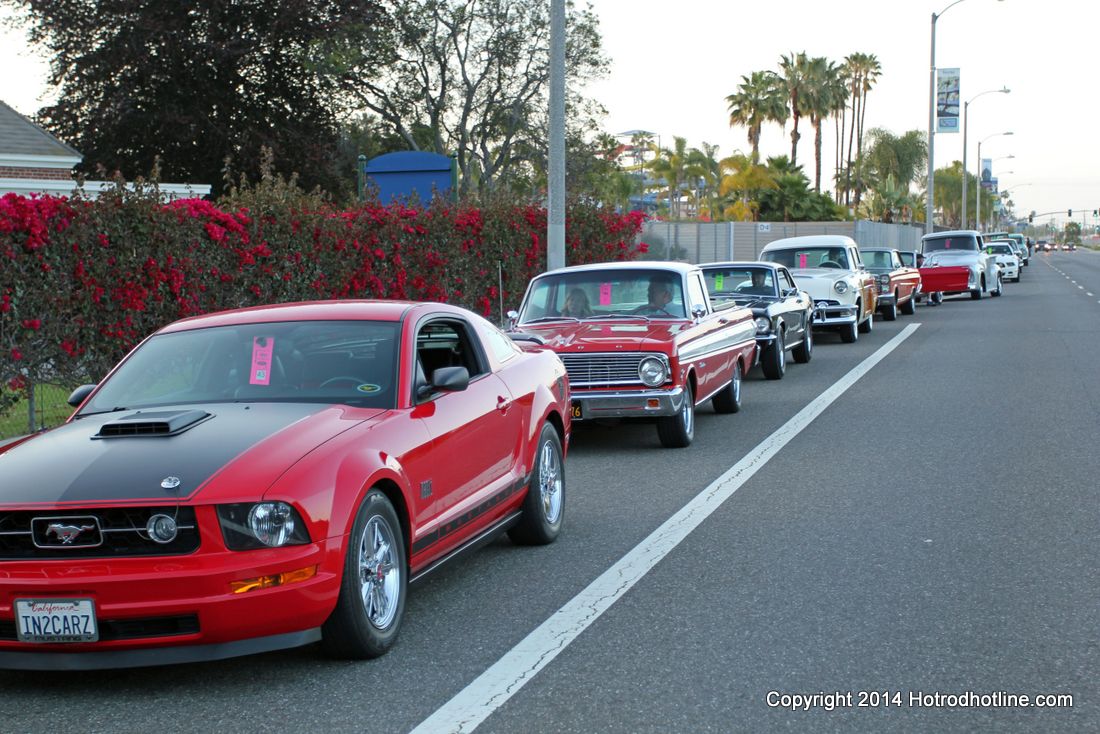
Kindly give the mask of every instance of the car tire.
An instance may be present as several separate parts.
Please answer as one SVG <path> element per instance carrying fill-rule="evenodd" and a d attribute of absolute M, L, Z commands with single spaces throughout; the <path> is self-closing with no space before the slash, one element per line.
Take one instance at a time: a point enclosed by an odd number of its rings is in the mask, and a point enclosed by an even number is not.
<path fill-rule="evenodd" d="M 348 539 L 341 585 L 335 609 L 322 626 L 322 645 L 330 656 L 345 659 L 369 659 L 382 655 L 394 644 L 402 621 L 408 585 L 408 570 L 405 544 L 401 525 L 393 506 L 383 492 L 376 488 L 369 491 L 360 505 Z"/>
<path fill-rule="evenodd" d="M 549 423 L 543 425 L 538 441 L 531 477 L 519 522 L 507 532 L 513 542 L 522 545 L 544 545 L 553 542 L 559 534 L 563 524 L 565 493 L 565 473 L 561 441 L 555 428 Z"/>
<path fill-rule="evenodd" d="M 797 346 L 792 349 L 792 356 L 796 363 L 803 364 L 807 363 L 812 359 L 813 340 L 811 327 L 807 325 L 804 331 L 803 341 Z"/>
<path fill-rule="evenodd" d="M 850 324 L 846 324 L 839 327 L 840 336 L 843 343 L 855 343 L 858 339 L 860 329 L 854 321 Z"/>
<path fill-rule="evenodd" d="M 762 372 L 767 379 L 772 380 L 780 379 L 785 375 L 786 361 L 786 352 L 784 332 L 780 330 L 776 334 L 776 339 L 765 351 L 762 356 L 761 363 Z"/>
<path fill-rule="evenodd" d="M 694 405 L 694 395 L 691 387 L 689 383 L 684 388 L 683 402 L 680 410 L 674 415 L 657 418 L 657 430 L 661 445 L 667 448 L 683 448 L 688 446 L 693 442 L 695 424 Z"/>
<path fill-rule="evenodd" d="M 712 405 L 716 413 L 725 414 L 738 413 L 741 409 L 741 393 L 743 378 L 740 362 L 736 361 L 734 367 L 733 373 L 730 383 L 715 395 L 712 399 Z"/>
<path fill-rule="evenodd" d="M 897 292 L 895 292 L 894 297 L 895 298 L 894 302 L 882 307 L 881 312 L 885 321 L 892 321 L 896 320 L 898 315 L 897 306 Z"/>
<path fill-rule="evenodd" d="M 972 300 L 981 300 L 983 296 L 983 292 L 981 288 L 970 291 L 970 295 Z"/>
<path fill-rule="evenodd" d="M 901 313 L 905 315 L 914 315 L 916 312 L 916 294 L 912 292 L 909 298 L 901 307 Z"/>
<path fill-rule="evenodd" d="M 872 332 L 874 323 L 874 312 L 870 312 L 864 321 L 859 324 L 858 329 L 861 333 L 867 334 Z"/>

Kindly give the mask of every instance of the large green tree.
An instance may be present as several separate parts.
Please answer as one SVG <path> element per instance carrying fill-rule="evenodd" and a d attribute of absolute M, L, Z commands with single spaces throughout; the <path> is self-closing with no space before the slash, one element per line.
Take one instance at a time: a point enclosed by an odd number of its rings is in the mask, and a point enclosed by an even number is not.
<path fill-rule="evenodd" d="M 781 83 L 786 94 L 792 122 L 791 141 L 791 155 L 790 160 L 792 165 L 797 164 L 797 147 L 801 136 L 799 132 L 799 122 L 805 112 L 806 106 L 802 98 L 807 90 L 807 78 L 809 71 L 809 59 L 805 51 L 782 56 L 780 62 L 780 73 Z"/>
<path fill-rule="evenodd" d="M 542 0 L 390 0 L 395 25 L 382 58 L 377 58 L 373 46 L 362 47 L 352 38 L 337 36 L 318 50 L 319 63 L 338 79 L 353 105 L 370 111 L 405 141 L 409 148 L 456 156 L 462 191 L 493 188 L 499 183 L 514 185 L 513 179 L 527 180 L 546 157 L 550 19 L 549 4 Z M 566 65 L 572 78 L 589 79 L 601 76 L 606 69 L 596 15 L 589 9 L 570 8 L 567 19 Z M 598 106 L 570 88 L 567 115 L 573 136 L 594 127 Z"/>
<path fill-rule="evenodd" d="M 337 116 L 331 107 L 330 84 L 310 63 L 316 42 L 354 33 L 368 47 L 387 19 L 379 0 L 219 0 L 199 3 L 174 0 L 0 0 L 26 17 L 31 40 L 45 48 L 51 56 L 50 82 L 59 88 L 58 102 L 39 111 L 38 122 L 83 153 L 86 172 L 100 166 L 131 178 L 151 171 L 158 156 L 164 180 L 208 183 L 219 191 L 227 157 L 235 171 L 258 174 L 261 149 L 273 149 L 278 171 L 299 173 L 303 185 L 326 184 L 334 179 L 339 134 Z"/>

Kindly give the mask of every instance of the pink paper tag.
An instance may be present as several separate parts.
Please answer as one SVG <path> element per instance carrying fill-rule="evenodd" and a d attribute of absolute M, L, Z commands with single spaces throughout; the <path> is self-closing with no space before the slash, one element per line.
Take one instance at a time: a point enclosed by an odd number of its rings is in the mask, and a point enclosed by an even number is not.
<path fill-rule="evenodd" d="M 799 255 L 799 268 L 803 268 L 803 269 L 807 267 L 807 255 L 804 253 Z"/>
<path fill-rule="evenodd" d="M 253 343 L 249 383 L 253 385 L 270 385 L 270 372 L 274 339 L 266 337 L 255 337 Z"/>
<path fill-rule="evenodd" d="M 612 287 L 610 283 L 601 283 L 599 291 L 599 305 L 603 306 L 607 306 L 611 305 L 611 295 Z"/>

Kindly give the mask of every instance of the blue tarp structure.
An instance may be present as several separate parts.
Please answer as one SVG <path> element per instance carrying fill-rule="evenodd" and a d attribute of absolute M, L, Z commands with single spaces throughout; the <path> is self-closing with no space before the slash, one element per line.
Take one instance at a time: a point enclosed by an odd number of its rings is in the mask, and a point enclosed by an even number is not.
<path fill-rule="evenodd" d="M 399 151 L 375 157 L 366 163 L 365 172 L 367 180 L 377 187 L 379 200 L 384 205 L 396 201 L 407 202 L 414 190 L 422 204 L 431 202 L 434 192 L 445 195 L 452 188 L 452 159 L 446 155 L 416 151 Z"/>

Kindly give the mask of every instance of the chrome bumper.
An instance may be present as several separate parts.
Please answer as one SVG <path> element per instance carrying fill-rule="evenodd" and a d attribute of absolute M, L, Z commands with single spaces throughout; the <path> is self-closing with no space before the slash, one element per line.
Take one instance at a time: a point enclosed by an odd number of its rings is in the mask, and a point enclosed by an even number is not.
<path fill-rule="evenodd" d="M 676 415 L 683 407 L 684 389 L 678 386 L 670 389 L 656 389 L 624 391 L 588 392 L 574 391 L 571 396 L 574 407 L 573 421 L 604 418 L 626 418 L 655 417 Z M 575 410 L 580 407 L 580 416 Z"/>
<path fill-rule="evenodd" d="M 812 324 L 815 327 L 848 324 L 856 322 L 857 318 L 857 311 L 855 305 L 826 305 L 824 306 L 815 306 Z"/>

